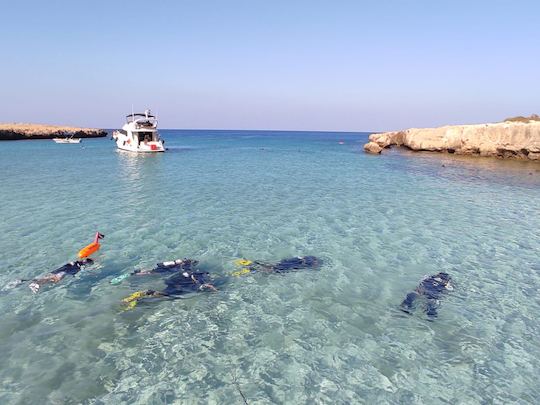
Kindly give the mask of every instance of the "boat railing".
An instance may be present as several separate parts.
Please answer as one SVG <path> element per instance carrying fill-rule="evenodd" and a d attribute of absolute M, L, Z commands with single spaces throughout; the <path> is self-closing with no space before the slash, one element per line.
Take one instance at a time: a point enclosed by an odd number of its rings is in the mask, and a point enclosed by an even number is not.
<path fill-rule="evenodd" d="M 127 123 L 135 122 L 140 121 L 148 121 L 152 122 L 157 120 L 155 116 L 151 114 L 149 110 L 148 110 L 144 113 L 133 113 L 126 116 L 126 119 Z"/>
<path fill-rule="evenodd" d="M 152 119 L 141 118 L 136 120 L 132 121 L 138 129 L 143 128 L 157 128 L 157 119 L 154 118 Z"/>

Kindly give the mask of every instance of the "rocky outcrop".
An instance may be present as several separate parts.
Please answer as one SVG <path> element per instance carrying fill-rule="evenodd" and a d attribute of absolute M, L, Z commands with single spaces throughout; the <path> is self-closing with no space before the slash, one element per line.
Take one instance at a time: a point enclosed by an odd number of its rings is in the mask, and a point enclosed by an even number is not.
<path fill-rule="evenodd" d="M 0 124 L 0 140 L 13 140 L 36 139 L 50 139 L 58 137 L 68 137 L 72 136 L 78 138 L 90 138 L 103 137 L 107 136 L 107 131 L 99 129 L 72 127 L 59 126 L 35 124 L 24 124 L 18 123 L 14 124 L 8 123 L 6 124 Z"/>
<path fill-rule="evenodd" d="M 376 142 L 371 141 L 364 145 L 364 149 L 367 153 L 376 154 L 380 154 L 384 148 L 381 146 Z"/>
<path fill-rule="evenodd" d="M 379 153 L 384 149 L 393 145 L 406 147 L 415 151 L 430 151 L 452 153 L 466 155 L 488 156 L 504 158 L 513 158 L 540 161 L 540 122 L 535 121 L 527 122 L 507 122 L 490 124 L 446 126 L 438 128 L 410 129 L 403 131 L 390 132 L 370 135 L 368 144 L 364 145 L 364 150 L 369 153 Z"/>

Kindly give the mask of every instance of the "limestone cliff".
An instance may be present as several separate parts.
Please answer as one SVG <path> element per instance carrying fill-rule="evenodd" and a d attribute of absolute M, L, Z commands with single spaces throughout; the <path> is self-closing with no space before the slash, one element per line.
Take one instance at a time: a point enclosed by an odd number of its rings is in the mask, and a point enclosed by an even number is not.
<path fill-rule="evenodd" d="M 11 140 L 34 139 L 51 139 L 57 137 L 67 137 L 71 136 L 79 138 L 84 138 L 103 137 L 107 136 L 107 132 L 105 130 L 99 129 L 72 127 L 35 124 L 11 123 L 0 124 L 0 140 Z"/>
<path fill-rule="evenodd" d="M 489 124 L 448 126 L 436 128 L 414 129 L 369 135 L 369 143 L 363 146 L 367 153 L 380 153 L 383 149 L 394 145 L 403 146 L 415 151 L 430 151 L 443 152 L 467 155 L 490 156 L 504 158 L 514 158 L 540 161 L 540 121 L 529 121 L 527 122 L 506 122 Z"/>

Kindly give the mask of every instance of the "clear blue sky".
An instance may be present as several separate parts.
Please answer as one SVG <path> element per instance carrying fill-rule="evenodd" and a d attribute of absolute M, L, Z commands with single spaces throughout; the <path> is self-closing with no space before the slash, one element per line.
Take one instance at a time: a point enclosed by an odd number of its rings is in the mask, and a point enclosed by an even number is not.
<path fill-rule="evenodd" d="M 540 113 L 540 1 L 435 1 L 360 1 L 195 0 L 189 1 L 1 1 L 0 45 L 1 53 L 0 122 L 40 122 L 116 128 L 122 124 L 133 103 L 137 111 L 149 107 L 159 115 L 161 127 L 180 128 L 347 130 L 356 131 L 384 130 L 445 124 L 497 121 L 511 115 Z"/>

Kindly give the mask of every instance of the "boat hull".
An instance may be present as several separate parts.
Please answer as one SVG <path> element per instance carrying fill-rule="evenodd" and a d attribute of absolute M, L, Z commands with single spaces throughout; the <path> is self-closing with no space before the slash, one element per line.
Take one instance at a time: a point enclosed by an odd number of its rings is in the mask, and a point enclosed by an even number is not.
<path fill-rule="evenodd" d="M 79 138 L 70 138 L 72 139 L 64 138 L 53 138 L 53 140 L 55 143 L 66 144 L 76 144 L 81 143 L 81 139 Z"/>
<path fill-rule="evenodd" d="M 158 138 L 158 140 L 151 141 L 147 142 L 137 142 L 137 140 L 130 136 L 128 136 L 118 132 L 113 133 L 113 138 L 115 142 L 118 149 L 132 152 L 137 153 L 157 153 L 164 152 L 165 148 L 162 140 Z"/>
<path fill-rule="evenodd" d="M 117 143 L 117 148 L 120 150 L 128 151 L 136 153 L 156 153 L 165 152 L 165 147 L 157 148 L 154 150 L 149 149 L 135 148 L 129 147 L 122 145 L 118 145 Z"/>

